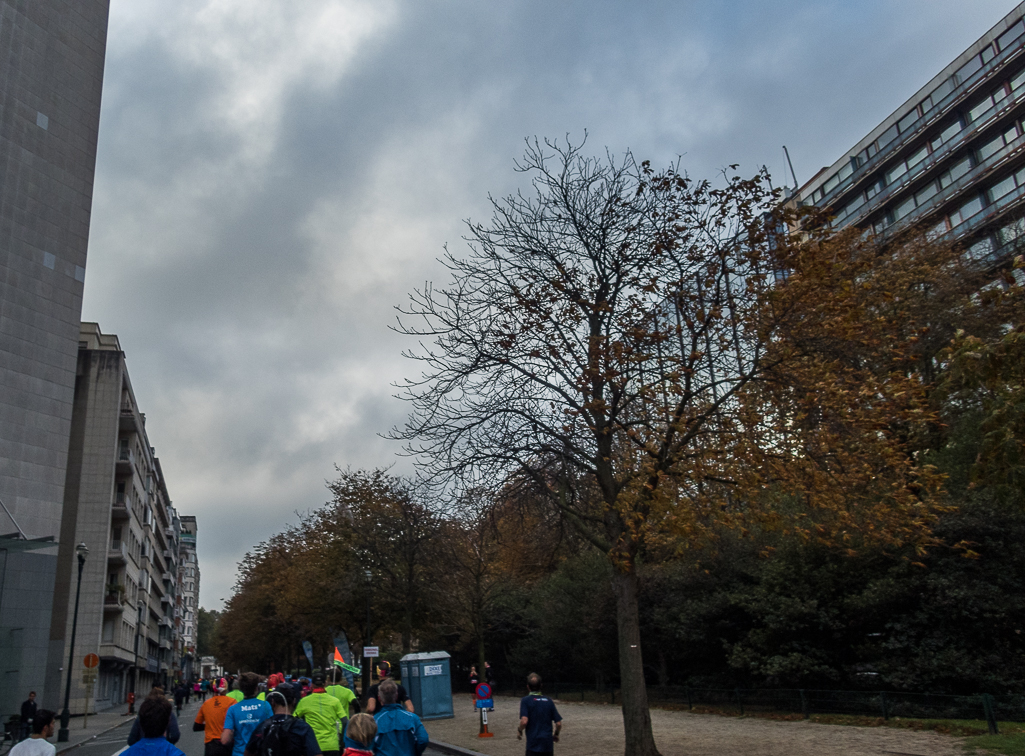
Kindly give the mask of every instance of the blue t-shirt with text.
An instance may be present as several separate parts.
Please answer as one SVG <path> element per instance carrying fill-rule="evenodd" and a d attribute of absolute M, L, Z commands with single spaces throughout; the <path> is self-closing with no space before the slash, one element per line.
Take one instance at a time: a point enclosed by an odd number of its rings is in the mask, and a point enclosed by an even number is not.
<path fill-rule="evenodd" d="M 257 727 L 264 721 L 273 715 L 273 710 L 267 702 L 254 698 L 243 700 L 228 708 L 224 723 L 224 729 L 232 729 L 233 736 L 232 756 L 243 756 L 246 746 Z"/>
<path fill-rule="evenodd" d="M 539 694 L 531 694 L 521 698 L 520 711 L 520 717 L 527 717 L 528 721 L 526 728 L 526 751 L 546 752 L 552 751 L 554 746 L 552 731 L 553 723 L 562 721 L 553 701 L 549 697 Z"/>

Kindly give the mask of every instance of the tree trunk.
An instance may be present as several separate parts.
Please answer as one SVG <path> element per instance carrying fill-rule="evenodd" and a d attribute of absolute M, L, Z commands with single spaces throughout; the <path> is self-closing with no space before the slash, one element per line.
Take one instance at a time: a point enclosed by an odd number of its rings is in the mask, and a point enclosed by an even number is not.
<path fill-rule="evenodd" d="M 643 670 L 638 599 L 638 582 L 635 565 L 631 562 L 624 572 L 617 567 L 613 569 L 613 586 L 616 597 L 622 707 L 625 736 L 625 753 L 631 756 L 660 756 L 654 741 Z"/>

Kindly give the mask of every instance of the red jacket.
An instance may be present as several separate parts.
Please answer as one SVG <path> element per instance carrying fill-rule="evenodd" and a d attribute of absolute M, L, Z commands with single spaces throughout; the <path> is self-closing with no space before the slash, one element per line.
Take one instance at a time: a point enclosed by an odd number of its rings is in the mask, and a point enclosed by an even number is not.
<path fill-rule="evenodd" d="M 362 750 L 350 747 L 346 747 L 342 755 L 343 756 L 373 756 L 372 751 L 366 750 Z"/>

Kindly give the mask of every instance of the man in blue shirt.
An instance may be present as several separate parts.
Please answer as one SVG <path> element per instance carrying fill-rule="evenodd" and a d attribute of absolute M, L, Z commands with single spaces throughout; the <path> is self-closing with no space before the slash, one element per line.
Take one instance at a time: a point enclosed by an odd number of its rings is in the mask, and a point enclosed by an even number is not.
<path fill-rule="evenodd" d="M 148 697 L 143 703 L 139 710 L 138 720 L 143 737 L 123 752 L 128 756 L 184 756 L 183 752 L 168 741 L 165 737 L 172 714 L 172 703 L 164 697 Z"/>
<path fill-rule="evenodd" d="M 374 715 L 378 729 L 373 750 L 376 756 L 421 756 L 429 742 L 429 736 L 420 718 L 397 703 L 398 695 L 398 684 L 393 680 L 387 679 L 380 683 L 378 692 L 382 705 L 381 710 Z"/>
<path fill-rule="evenodd" d="M 558 742 L 563 721 L 552 700 L 541 693 L 541 677 L 534 672 L 528 675 L 528 695 L 521 699 L 517 739 L 522 739 L 523 731 L 527 731 L 526 756 L 553 756 L 553 742 Z M 552 727 L 554 722 L 554 735 Z"/>
<path fill-rule="evenodd" d="M 232 756 L 243 756 L 246 746 L 257 727 L 264 721 L 273 716 L 273 710 L 267 702 L 256 698 L 260 679 L 258 675 L 249 672 L 242 675 L 239 681 L 239 688 L 244 696 L 243 700 L 230 707 L 227 712 L 221 737 L 222 744 L 232 746 Z"/>

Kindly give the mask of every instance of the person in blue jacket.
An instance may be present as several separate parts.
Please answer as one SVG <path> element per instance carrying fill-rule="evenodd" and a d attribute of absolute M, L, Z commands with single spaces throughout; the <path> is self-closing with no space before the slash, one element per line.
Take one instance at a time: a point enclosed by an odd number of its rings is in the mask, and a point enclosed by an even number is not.
<path fill-rule="evenodd" d="M 429 736 L 420 718 L 397 703 L 398 695 L 398 687 L 394 680 L 388 679 L 380 684 L 378 694 L 382 703 L 382 709 L 374 715 L 378 730 L 374 743 L 375 756 L 421 756 L 429 743 Z"/>

